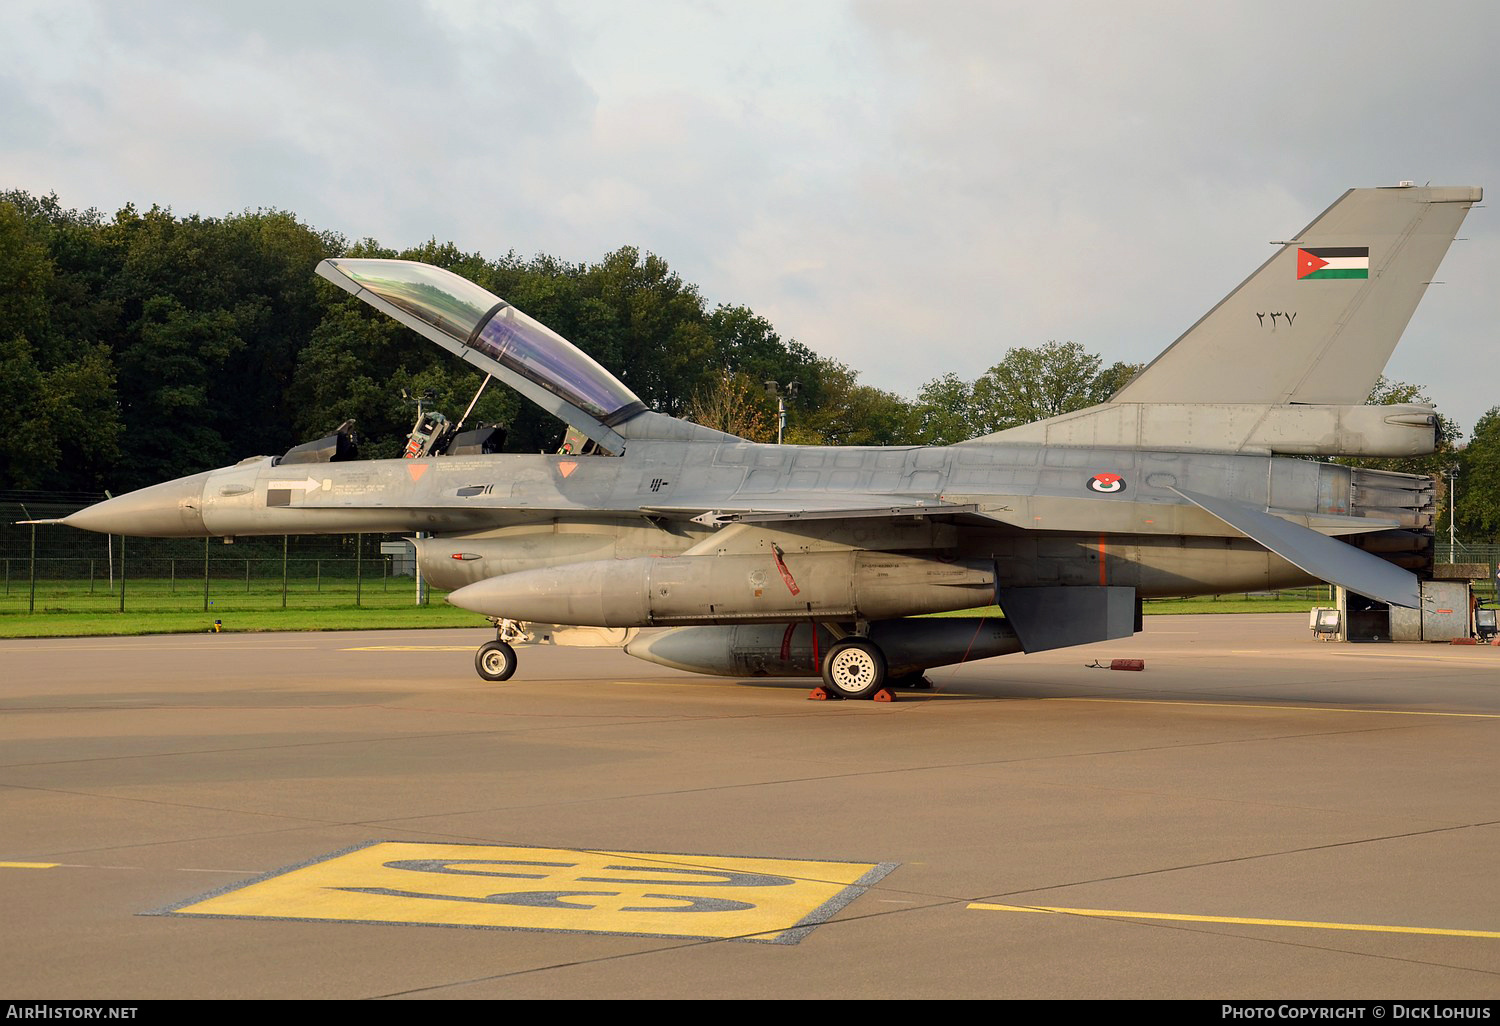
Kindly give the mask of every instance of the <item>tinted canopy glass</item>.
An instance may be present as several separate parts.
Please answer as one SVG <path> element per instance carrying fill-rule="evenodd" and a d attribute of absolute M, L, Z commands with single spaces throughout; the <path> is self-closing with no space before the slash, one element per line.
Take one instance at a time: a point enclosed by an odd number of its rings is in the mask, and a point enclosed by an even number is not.
<path fill-rule="evenodd" d="M 488 291 L 448 270 L 416 262 L 391 260 L 337 259 L 324 262 L 357 286 L 459 344 L 542 387 L 608 425 L 645 408 L 641 401 L 609 372 L 561 336 Z"/>

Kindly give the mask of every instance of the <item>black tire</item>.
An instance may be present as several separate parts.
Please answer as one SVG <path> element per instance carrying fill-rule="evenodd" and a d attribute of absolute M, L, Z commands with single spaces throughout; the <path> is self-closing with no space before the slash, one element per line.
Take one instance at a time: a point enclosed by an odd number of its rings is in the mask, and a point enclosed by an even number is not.
<path fill-rule="evenodd" d="M 847 638 L 830 647 L 823 661 L 822 674 L 825 688 L 832 694 L 842 698 L 865 698 L 873 695 L 887 684 L 886 661 L 880 649 L 867 641 L 857 638 Z"/>
<path fill-rule="evenodd" d="M 517 668 L 518 658 L 514 648 L 506 642 L 495 640 L 487 643 L 478 649 L 475 659 L 476 672 L 484 681 L 501 682 L 509 679 Z"/>

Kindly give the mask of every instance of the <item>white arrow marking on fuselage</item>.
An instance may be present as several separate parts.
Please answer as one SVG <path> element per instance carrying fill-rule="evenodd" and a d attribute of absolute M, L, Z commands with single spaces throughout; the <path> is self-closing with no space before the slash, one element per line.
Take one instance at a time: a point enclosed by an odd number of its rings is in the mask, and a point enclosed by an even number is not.
<path fill-rule="evenodd" d="M 309 477 L 300 481 L 273 481 L 268 484 L 269 489 L 304 489 L 308 492 L 316 491 L 323 486 L 319 480 Z"/>

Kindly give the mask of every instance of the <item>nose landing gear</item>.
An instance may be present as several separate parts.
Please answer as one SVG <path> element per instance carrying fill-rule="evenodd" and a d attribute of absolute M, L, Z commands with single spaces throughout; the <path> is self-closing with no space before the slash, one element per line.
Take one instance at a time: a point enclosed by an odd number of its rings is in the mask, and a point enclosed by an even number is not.
<path fill-rule="evenodd" d="M 514 648 L 504 641 L 493 640 L 480 647 L 476 654 L 475 663 L 477 673 L 484 680 L 494 682 L 502 682 L 509 679 L 517 668 L 518 658 Z"/>
<path fill-rule="evenodd" d="M 477 674 L 486 681 L 501 682 L 508 680 L 518 668 L 518 657 L 512 643 L 531 639 L 519 621 L 497 618 L 489 618 L 496 628 L 497 638 L 481 646 L 476 653 L 475 664 Z"/>

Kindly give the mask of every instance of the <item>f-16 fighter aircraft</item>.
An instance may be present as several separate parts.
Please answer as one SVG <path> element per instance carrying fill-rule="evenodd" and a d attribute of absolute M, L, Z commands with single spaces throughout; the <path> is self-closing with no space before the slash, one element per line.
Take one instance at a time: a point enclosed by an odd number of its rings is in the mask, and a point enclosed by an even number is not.
<path fill-rule="evenodd" d="M 520 392 L 568 424 L 570 442 L 554 455 L 491 454 L 473 437 L 432 446 L 439 429 L 415 432 L 406 459 L 351 461 L 336 437 L 112 498 L 60 521 L 87 530 L 152 537 L 413 531 L 422 572 L 457 605 L 489 616 L 503 632 L 477 653 L 480 676 L 503 681 L 516 670 L 516 623 L 672 629 L 635 634 L 626 651 L 650 661 L 711 674 L 819 676 L 831 696 L 866 697 L 927 668 L 1017 651 L 1031 652 L 1125 637 L 1140 629 L 1141 598 L 1280 588 L 1324 580 L 1391 604 L 1416 607 L 1431 552 L 1434 481 L 1288 456 L 1411 456 L 1433 452 L 1439 423 L 1430 405 L 1363 405 L 1480 188 L 1406 186 L 1348 191 L 1104 404 L 945 447 L 823 447 L 761 444 L 652 412 L 615 377 L 563 338 L 481 287 L 438 267 L 394 260 L 328 259 L 316 268 L 322 276 Z M 908 618 L 999 603 L 1004 619 Z"/>

